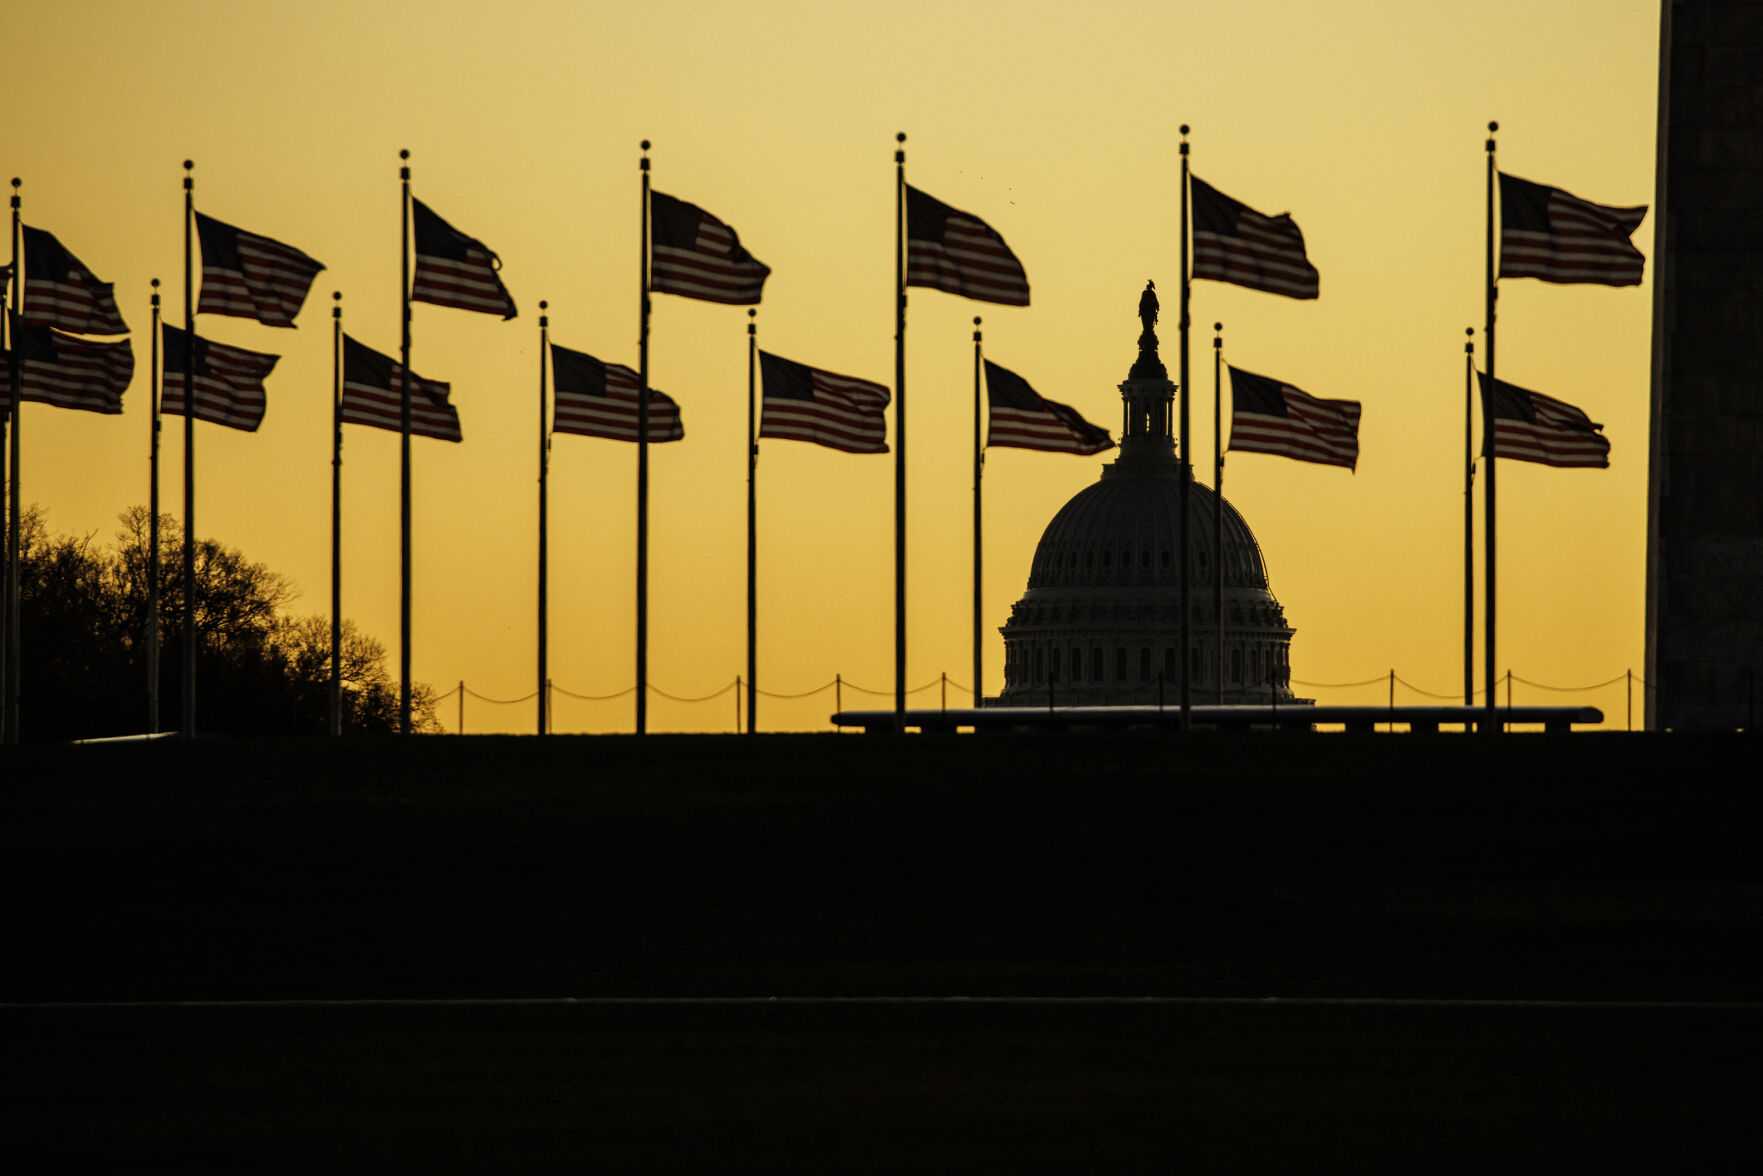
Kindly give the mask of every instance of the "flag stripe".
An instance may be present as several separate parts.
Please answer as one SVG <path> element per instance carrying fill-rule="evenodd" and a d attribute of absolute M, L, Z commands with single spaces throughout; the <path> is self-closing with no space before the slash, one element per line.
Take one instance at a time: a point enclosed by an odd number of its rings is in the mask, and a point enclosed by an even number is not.
<path fill-rule="evenodd" d="M 812 367 L 761 351 L 763 393 L 760 437 L 803 441 L 851 453 L 888 453 L 885 410 L 891 398 L 889 390 L 881 384 Z"/>
<path fill-rule="evenodd" d="M 981 219 L 951 208 L 915 189 L 907 187 L 907 285 L 937 289 L 968 298 L 1007 305 L 1029 305 L 1031 293 L 1024 269 L 1000 235 Z"/>
<path fill-rule="evenodd" d="M 1528 277 L 1561 284 L 1637 285 L 1643 280 L 1645 259 L 1630 239 L 1647 214 L 1646 206 L 1617 207 L 1597 205 L 1560 190 L 1501 173 L 1500 180 L 1502 215 L 1500 274 L 1502 278 Z"/>
<path fill-rule="evenodd" d="M 650 290 L 731 305 L 759 304 L 770 269 L 740 246 L 737 233 L 721 221 L 696 206 L 658 192 L 650 192 L 654 212 L 651 221 Z M 696 233 L 689 244 L 661 240 L 665 231 L 661 218 L 665 216 L 677 222 L 688 222 L 696 215 Z"/>
<path fill-rule="evenodd" d="M 402 433 L 402 366 L 395 360 L 373 350 L 344 335 L 345 357 L 341 417 L 343 421 Z M 453 442 L 463 440 L 456 410 L 448 403 L 450 385 L 423 378 L 411 371 L 409 378 L 412 434 Z"/>
<path fill-rule="evenodd" d="M 1319 273 L 1308 261 L 1302 232 L 1288 213 L 1270 218 L 1217 191 L 1197 177 L 1189 176 L 1195 211 L 1192 278 L 1223 281 L 1266 292 L 1302 299 L 1319 297 Z"/>
<path fill-rule="evenodd" d="M 1357 401 L 1319 399 L 1283 382 L 1230 367 L 1234 397 L 1229 450 L 1273 454 L 1294 459 L 1355 469 L 1358 453 L 1357 431 L 1362 409 Z M 1255 410 L 1275 406 L 1283 410 L 1283 415 Z M 1278 397 L 1272 406 L 1265 403 L 1270 394 Z"/>
<path fill-rule="evenodd" d="M 412 282 L 411 299 L 463 310 L 501 315 L 505 319 L 516 318 L 517 308 L 497 273 L 499 260 L 482 242 L 455 229 L 421 202 L 412 198 L 416 263 Z"/>
<path fill-rule="evenodd" d="M 14 351 L 0 352 L 0 409 L 10 408 L 11 362 L 22 354 L 19 373 L 21 398 L 59 407 L 113 415 L 123 412 L 122 398 L 132 378 L 135 363 L 130 341 L 98 342 L 77 339 L 48 329 L 21 325 L 14 319 L 14 332 L 40 331 L 44 334 L 31 343 L 18 338 Z M 37 358 L 46 351 L 53 354 L 53 359 Z"/>
<path fill-rule="evenodd" d="M 202 284 L 198 313 L 249 317 L 269 326 L 292 327 L 316 276 L 326 267 L 299 250 L 269 238 L 251 234 L 197 212 L 199 236 L 203 250 Z"/>
<path fill-rule="evenodd" d="M 988 360 L 984 362 L 989 410 L 986 444 L 990 446 L 1090 455 L 1107 450 L 1114 444 L 1107 431 L 1086 421 L 1071 407 L 1043 398 L 1019 375 Z"/>
<path fill-rule="evenodd" d="M 1501 381 L 1496 381 L 1494 449 L 1498 458 L 1533 462 L 1563 468 L 1608 468 L 1609 441 L 1600 434 L 1602 426 L 1592 422 L 1582 410 L 1568 403 Z M 1484 397 L 1488 392 L 1486 373 L 1477 373 Z"/>
<path fill-rule="evenodd" d="M 280 357 L 212 342 L 198 336 L 195 341 L 195 368 L 190 378 L 195 418 L 246 431 L 257 431 L 266 412 L 266 394 L 262 381 L 272 372 Z M 161 387 L 161 412 L 166 415 L 185 415 L 184 374 L 191 353 L 183 331 L 165 324 L 164 366 Z"/>
<path fill-rule="evenodd" d="M 115 302 L 112 284 L 102 282 L 49 232 L 28 226 L 22 226 L 24 262 L 22 308 L 24 321 L 38 326 L 58 328 L 76 334 L 119 335 L 129 333 Z"/>
<path fill-rule="evenodd" d="M 631 368 L 614 364 L 604 364 L 606 395 L 599 395 L 585 389 L 568 387 L 560 379 L 554 387 L 553 430 L 558 432 L 639 443 L 639 377 Z M 677 404 L 664 393 L 650 388 L 649 441 L 655 443 L 682 440 L 684 435 L 682 418 Z M 554 353 L 566 350 L 553 345 Z"/>

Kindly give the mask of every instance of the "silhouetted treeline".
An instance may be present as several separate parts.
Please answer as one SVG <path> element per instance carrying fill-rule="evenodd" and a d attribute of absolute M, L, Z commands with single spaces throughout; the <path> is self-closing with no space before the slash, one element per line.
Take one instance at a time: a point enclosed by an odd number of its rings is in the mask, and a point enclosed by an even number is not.
<path fill-rule="evenodd" d="M 149 514 L 139 506 L 124 512 L 113 546 L 98 545 L 92 537 L 50 536 L 41 510 L 32 507 L 21 518 L 21 733 L 26 740 L 43 741 L 142 733 L 149 729 L 148 674 Z M 327 729 L 329 700 L 329 618 L 319 615 L 296 617 L 283 611 L 297 594 L 285 577 L 213 540 L 199 542 L 196 553 L 196 622 L 200 635 L 195 724 L 199 732 L 233 734 L 322 733 Z M 182 529 L 172 516 L 161 516 L 159 566 L 159 730 L 180 729 L 185 620 Z M 395 731 L 398 723 L 398 688 L 384 665 L 384 647 L 345 619 L 342 640 L 343 730 L 347 733 Z M 417 729 L 436 730 L 433 691 L 421 684 L 412 687 Z"/>

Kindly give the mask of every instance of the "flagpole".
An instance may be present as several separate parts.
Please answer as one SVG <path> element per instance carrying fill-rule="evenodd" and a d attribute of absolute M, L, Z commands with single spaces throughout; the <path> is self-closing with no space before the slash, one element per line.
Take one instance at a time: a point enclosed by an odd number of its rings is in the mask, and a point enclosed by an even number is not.
<path fill-rule="evenodd" d="M 647 690 L 648 558 L 649 396 L 650 272 L 650 161 L 647 154 L 651 141 L 641 140 L 642 157 L 640 161 L 641 193 L 639 376 L 638 430 L 636 613 L 636 734 L 646 734 Z"/>
<path fill-rule="evenodd" d="M 9 743 L 20 742 L 21 642 L 20 607 L 20 463 L 21 459 L 20 426 L 22 415 L 22 362 L 17 355 L 18 345 L 11 333 L 10 313 L 22 314 L 21 202 L 19 192 L 22 181 L 15 176 L 11 181 L 12 240 L 11 294 L 7 341 L 15 353 L 9 360 L 9 411 L 11 428 L 9 442 L 9 491 L 5 604 L 4 661 L 3 704 L 0 708 L 0 724 Z"/>
<path fill-rule="evenodd" d="M 146 627 L 148 706 L 148 732 L 159 732 L 160 595 L 159 590 L 159 489 L 161 374 L 161 309 L 160 280 L 154 277 L 151 281 L 151 358 L 149 392 L 150 404 L 150 467 L 147 585 L 148 611 Z"/>
<path fill-rule="evenodd" d="M 409 384 L 411 339 L 410 260 L 410 168 L 406 162 L 400 165 L 401 195 L 401 369 L 400 373 L 401 429 L 401 487 L 400 676 L 400 733 L 406 735 L 412 732 L 411 681 L 411 408 Z M 400 161 L 408 161 L 410 151 L 401 148 Z"/>
<path fill-rule="evenodd" d="M 905 190 L 904 171 L 905 153 L 902 146 L 895 150 L 896 174 L 896 269 L 895 402 L 896 412 L 895 437 L 895 733 L 903 733 L 905 729 L 905 691 L 907 633 L 906 624 L 906 417 L 905 356 L 906 289 L 905 282 Z M 896 135 L 899 145 L 906 140 L 905 132 Z"/>
<path fill-rule="evenodd" d="M 1214 445 L 1215 449 L 1214 600 L 1216 647 L 1216 667 L 1215 694 L 1217 703 L 1222 706 L 1224 689 L 1223 566 L 1223 546 L 1224 508 L 1223 485 L 1224 457 L 1222 442 L 1222 402 L 1221 383 L 1222 323 L 1215 323 L 1214 356 Z"/>
<path fill-rule="evenodd" d="M 756 465 L 758 450 L 755 415 L 756 411 L 756 310 L 749 307 L 747 331 L 749 343 L 748 355 L 747 486 L 747 560 L 746 577 L 747 681 L 747 733 L 756 733 L 756 710 L 757 702 L 756 673 Z"/>
<path fill-rule="evenodd" d="M 540 351 L 538 422 L 539 426 L 538 527 L 537 674 L 537 713 L 538 735 L 547 734 L 549 700 L 546 686 L 548 679 L 548 467 L 549 435 L 547 429 L 547 404 L 548 302 L 542 300 L 539 305 Z"/>
<path fill-rule="evenodd" d="M 1475 469 L 1475 457 L 1473 447 L 1474 373 L 1473 327 L 1466 328 L 1466 390 L 1465 443 L 1466 449 L 1464 535 L 1464 706 L 1473 707 L 1473 669 L 1474 653 L 1473 628 L 1474 564 L 1473 541 L 1473 481 Z"/>
<path fill-rule="evenodd" d="M 1485 554 L 1485 649 L 1487 694 L 1483 725 L 1483 733 L 1494 734 L 1500 730 L 1493 686 L 1496 679 L 1496 587 L 1495 564 L 1497 456 L 1495 442 L 1494 399 L 1491 391 L 1495 386 L 1495 331 L 1497 292 L 1494 231 L 1496 172 L 1494 132 L 1498 130 L 1497 122 L 1489 121 L 1487 141 L 1486 275 L 1485 334 L 1487 350 L 1487 378 L 1489 393 L 1483 396 L 1483 436 L 1488 458 L 1485 477 L 1484 530 Z"/>
<path fill-rule="evenodd" d="M 1189 533 L 1190 489 L 1192 478 L 1190 431 L 1189 365 L 1190 287 L 1188 252 L 1189 222 L 1189 163 L 1188 124 L 1180 126 L 1181 187 L 1180 208 L 1180 283 L 1179 316 L 1180 351 L 1179 364 L 1180 460 L 1181 467 L 1178 575 L 1180 579 L 1179 604 L 1181 610 L 1180 629 L 1180 665 L 1178 669 L 1181 709 L 1180 728 L 1187 731 L 1191 725 L 1190 656 L 1190 612 Z"/>
<path fill-rule="evenodd" d="M 331 584 L 330 681 L 328 727 L 331 736 L 341 735 L 341 559 L 340 555 L 342 443 L 343 437 L 342 404 L 342 344 L 340 292 L 333 291 L 333 440 L 331 524 Z"/>
<path fill-rule="evenodd" d="M 195 414 L 193 383 L 197 352 L 192 266 L 193 184 L 193 161 L 185 159 L 183 185 L 185 196 L 184 221 L 184 324 L 186 353 L 183 376 L 183 465 L 184 469 L 182 570 L 185 612 L 181 734 L 185 738 L 193 738 L 196 731 L 195 713 L 197 648 L 199 641 L 196 610 L 195 555 L 196 544 L 195 509 Z"/>
<path fill-rule="evenodd" d="M 976 709 L 982 705 L 981 667 L 982 617 L 982 509 L 983 439 L 981 431 L 982 393 L 981 389 L 982 365 L 981 316 L 974 316 L 974 364 L 973 563 L 972 587 L 973 591 L 973 704 Z"/>

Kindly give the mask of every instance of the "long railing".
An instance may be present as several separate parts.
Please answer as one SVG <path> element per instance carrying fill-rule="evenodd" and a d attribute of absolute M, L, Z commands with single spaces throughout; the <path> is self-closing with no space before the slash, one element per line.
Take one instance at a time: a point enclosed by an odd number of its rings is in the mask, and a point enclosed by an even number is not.
<path fill-rule="evenodd" d="M 1518 676 L 1509 670 L 1493 686 L 1507 707 L 1513 707 L 1519 690 L 1581 697 L 1622 687 L 1621 699 L 1616 706 L 1603 705 L 1607 728 L 1615 728 L 1620 714 L 1621 729 L 1633 731 L 1653 685 L 1631 671 L 1589 685 L 1560 685 Z M 1328 692 L 1337 702 L 1379 700 L 1392 709 L 1417 698 L 1452 703 L 1464 703 L 1462 691 L 1435 691 L 1406 680 L 1393 668 L 1378 676 L 1349 681 L 1321 682 L 1290 679 L 1290 686 L 1299 690 Z M 538 692 L 504 698 L 478 692 L 463 681 L 437 699 L 437 714 L 444 722 L 451 717 L 450 733 L 524 730 L 523 717 L 505 726 L 490 715 L 468 715 L 467 699 L 478 706 L 500 708 L 532 703 Z M 698 695 L 676 694 L 649 683 L 651 695 L 682 706 L 705 707 L 702 724 L 692 721 L 694 731 L 744 731 L 742 708 L 746 695 L 744 680 L 739 674 L 720 687 Z M 784 722 L 777 730 L 834 730 L 828 716 L 845 708 L 846 693 L 877 698 L 893 698 L 892 689 L 872 689 L 836 673 L 832 679 L 809 689 L 779 692 L 758 688 L 760 698 L 781 702 L 797 702 L 830 692 L 830 709 L 808 722 Z M 1036 687 L 1038 705 L 1106 705 L 1112 702 L 1144 702 L 1153 684 L 1143 683 L 1124 689 L 1085 684 L 1045 683 Z M 620 730 L 619 721 L 608 714 L 605 721 L 557 725 L 555 702 L 559 698 L 592 705 L 629 699 L 636 687 L 603 694 L 580 693 L 552 683 L 552 731 L 594 733 Z M 911 700 L 936 691 L 934 706 L 948 709 L 952 690 L 956 706 L 974 706 L 971 689 L 945 673 L 906 692 Z M 1744 700 L 1745 730 L 1757 730 L 1755 675 L 1745 675 L 1727 686 L 1697 693 L 1701 696 Z M 1261 701 L 1252 690 L 1242 695 L 1243 701 Z M 1486 686 L 1474 691 L 1474 697 L 1486 699 Z M 1402 729 L 1403 723 L 1390 723 L 1383 729 Z"/>

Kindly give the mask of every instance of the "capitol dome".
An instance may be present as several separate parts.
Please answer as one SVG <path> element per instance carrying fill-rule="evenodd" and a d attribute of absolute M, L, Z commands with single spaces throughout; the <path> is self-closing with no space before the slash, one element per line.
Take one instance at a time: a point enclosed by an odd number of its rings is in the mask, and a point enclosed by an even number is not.
<path fill-rule="evenodd" d="M 1271 590 L 1263 553 L 1242 514 L 1193 477 L 1176 453 L 1170 411 L 1175 390 L 1157 356 L 1153 300 L 1137 359 L 1121 389 L 1127 415 L 1118 458 L 1103 469 L 1100 481 L 1077 493 L 1050 521 L 1035 552 L 1026 592 L 1001 630 L 1006 648 L 1005 686 L 997 705 L 1088 705 L 1179 704 L 1181 687 L 1181 506 L 1183 483 L 1188 483 L 1189 693 L 1194 704 L 1296 702 L 1290 690 L 1289 647 L 1293 632 Z M 1218 567 L 1222 566 L 1222 628 L 1218 622 Z"/>

